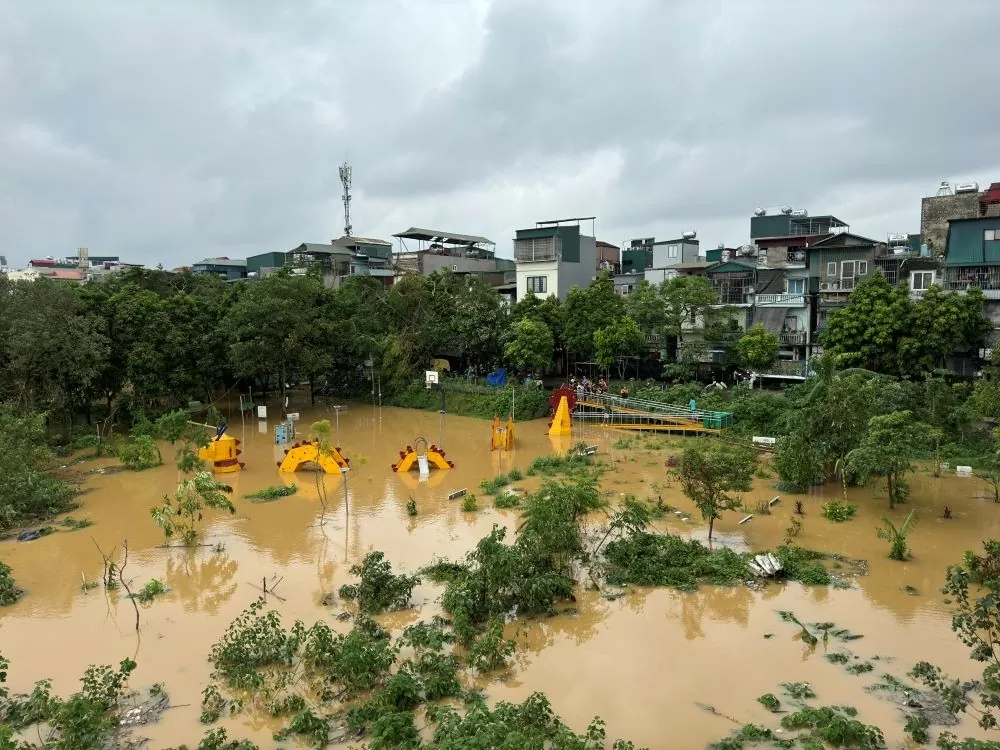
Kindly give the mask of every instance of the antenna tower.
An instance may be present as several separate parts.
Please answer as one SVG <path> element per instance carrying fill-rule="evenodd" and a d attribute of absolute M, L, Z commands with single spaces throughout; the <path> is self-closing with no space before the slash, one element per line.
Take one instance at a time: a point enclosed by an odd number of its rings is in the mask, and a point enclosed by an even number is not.
<path fill-rule="evenodd" d="M 344 190 L 342 198 L 344 207 L 344 215 L 345 223 L 344 232 L 346 236 L 351 236 L 352 232 L 350 213 L 351 193 L 350 195 L 352 168 L 346 160 L 339 168 L 339 174 Z"/>

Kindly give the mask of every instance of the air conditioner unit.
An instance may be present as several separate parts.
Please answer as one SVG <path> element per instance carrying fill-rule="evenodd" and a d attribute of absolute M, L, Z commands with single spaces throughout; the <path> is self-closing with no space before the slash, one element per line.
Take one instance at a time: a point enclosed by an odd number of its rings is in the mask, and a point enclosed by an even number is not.
<path fill-rule="evenodd" d="M 840 287 L 839 282 L 821 282 L 819 286 L 821 292 L 839 291 Z"/>

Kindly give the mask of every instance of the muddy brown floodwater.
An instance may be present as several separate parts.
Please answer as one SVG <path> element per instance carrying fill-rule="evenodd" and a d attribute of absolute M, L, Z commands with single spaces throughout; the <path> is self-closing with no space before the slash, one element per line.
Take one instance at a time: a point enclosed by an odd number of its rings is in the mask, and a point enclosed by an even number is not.
<path fill-rule="evenodd" d="M 92 473 L 112 460 L 84 462 L 82 506 L 72 515 L 95 522 L 89 529 L 57 533 L 29 543 L 1 542 L 0 554 L 27 593 L 16 605 L 0 610 L 0 649 L 12 660 L 11 688 L 28 691 L 35 680 L 49 676 L 60 693 L 71 692 L 87 665 L 137 660 L 133 688 L 161 681 L 176 705 L 158 724 L 141 729 L 153 748 L 198 741 L 200 693 L 209 680 L 208 651 L 233 618 L 258 596 L 261 579 L 281 578 L 277 591 L 286 601 L 270 600 L 286 622 L 323 619 L 344 630 L 319 599 L 349 580 L 348 568 L 371 550 L 383 550 L 396 568 L 412 571 L 438 556 L 461 558 L 496 523 L 514 526 L 517 510 L 495 510 L 477 487 L 482 479 L 568 448 L 570 439 L 549 439 L 543 420 L 518 425 L 514 452 L 490 453 L 487 421 L 447 416 L 443 444 L 456 467 L 422 483 L 389 470 L 401 449 L 420 435 L 439 443 L 439 416 L 433 413 L 353 404 L 340 414 L 338 443 L 352 460 L 345 499 L 343 478 L 327 477 L 329 508 L 325 524 L 312 473 L 295 475 L 299 493 L 270 503 L 249 503 L 242 495 L 283 482 L 275 464 L 282 451 L 272 443 L 274 422 L 236 421 L 230 432 L 243 440 L 245 472 L 224 477 L 234 485 L 235 516 L 208 511 L 204 523 L 206 547 L 166 550 L 149 511 L 179 480 L 166 445 L 166 466 L 143 472 Z M 741 513 L 728 513 L 715 527 L 724 540 L 759 550 L 782 540 L 796 498 L 806 503 L 800 545 L 870 561 L 870 573 L 845 590 L 790 584 L 762 589 L 704 587 L 691 595 L 666 589 L 634 590 L 614 602 L 582 590 L 573 613 L 510 624 L 520 646 L 510 675 L 486 685 L 492 699 L 521 700 L 536 689 L 547 693 L 557 714 L 578 732 L 598 713 L 607 723 L 609 737 L 623 737 L 652 748 L 699 748 L 730 733 L 735 724 L 696 706 L 705 703 L 742 722 L 774 723 L 755 698 L 789 680 L 810 682 L 822 703 L 856 705 L 862 720 L 883 727 L 890 742 L 902 741 L 902 712 L 892 701 L 864 692 L 884 671 L 903 677 L 916 661 L 927 659 L 962 677 L 975 676 L 974 665 L 950 630 L 949 609 L 939 592 L 946 567 L 987 538 L 1000 536 L 1000 506 L 986 500 L 979 480 L 913 475 L 911 502 L 890 513 L 884 494 L 863 489 L 848 492 L 860 510 L 853 520 L 838 525 L 821 518 L 821 503 L 841 496 L 836 487 L 799 497 L 785 495 L 771 514 L 737 526 Z M 664 458 L 685 439 L 638 441 L 626 450 L 613 447 L 625 435 L 589 425 L 572 438 L 600 445 L 600 459 L 615 466 L 602 477 L 602 488 L 618 496 L 656 497 L 689 512 L 695 510 L 676 487 L 665 486 Z M 794 638 L 795 628 L 777 618 L 776 610 L 792 610 L 804 622 L 832 621 L 866 637 L 846 645 L 863 658 L 880 657 L 872 674 L 853 676 Z M 98 580 L 103 566 L 94 542 L 107 552 L 127 538 L 130 552 L 127 572 L 137 586 L 158 577 L 170 591 L 141 609 L 142 630 L 136 637 L 132 604 L 113 593 L 82 590 L 81 579 Z M 910 539 L 914 559 L 901 563 L 886 559 L 887 544 L 874 533 L 882 514 L 898 523 L 915 508 L 918 520 Z M 425 583 L 414 592 L 415 608 L 379 618 L 394 630 L 439 612 L 439 588 Z M 247 712 L 229 721 L 240 733 L 268 748 L 275 723 Z M 480 512 L 466 514 L 447 494 L 465 486 L 480 496 Z M 688 523 L 672 515 L 657 526 L 704 537 L 705 531 L 696 514 Z M 317 418 L 336 419 L 330 406 L 301 410 L 301 429 Z M 773 479 L 756 480 L 750 501 L 774 497 Z M 968 720 L 956 729 L 961 735 L 980 736 Z M 413 496 L 420 514 L 409 518 L 404 504 Z M 952 507 L 954 520 L 941 520 L 943 505 Z"/>

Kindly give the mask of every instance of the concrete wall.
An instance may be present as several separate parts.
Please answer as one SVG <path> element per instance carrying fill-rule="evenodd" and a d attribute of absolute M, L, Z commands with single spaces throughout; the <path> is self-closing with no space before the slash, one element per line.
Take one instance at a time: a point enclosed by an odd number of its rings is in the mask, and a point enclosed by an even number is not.
<path fill-rule="evenodd" d="M 594 237 L 579 235 L 579 263 L 568 262 L 564 260 L 559 263 L 559 295 L 561 299 L 565 299 L 565 295 L 573 286 L 586 287 L 590 285 L 597 274 L 597 258 L 596 241 Z"/>
<path fill-rule="evenodd" d="M 423 274 L 428 275 L 438 270 L 450 270 L 458 273 L 489 272 L 499 270 L 497 259 L 483 259 L 471 257 L 451 256 L 424 253 L 422 258 Z"/>
<path fill-rule="evenodd" d="M 517 288 L 516 299 L 521 300 L 528 294 L 527 283 L 527 277 L 545 276 L 547 280 L 547 291 L 536 295 L 543 298 L 552 295 L 565 300 L 565 292 L 559 288 L 559 271 L 560 263 L 556 261 L 539 261 L 529 263 L 518 263 L 516 271 L 516 280 Z"/>
<path fill-rule="evenodd" d="M 921 208 L 921 237 L 923 242 L 930 245 L 933 256 L 942 257 L 945 252 L 949 219 L 975 218 L 979 216 L 979 194 L 975 192 L 937 197 L 927 197 L 922 199 Z"/>

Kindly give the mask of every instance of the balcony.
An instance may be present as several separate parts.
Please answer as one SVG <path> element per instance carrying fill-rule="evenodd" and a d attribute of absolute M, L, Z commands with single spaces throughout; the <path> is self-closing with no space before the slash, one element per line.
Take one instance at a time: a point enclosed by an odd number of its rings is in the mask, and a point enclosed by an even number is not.
<path fill-rule="evenodd" d="M 777 334 L 778 338 L 780 344 L 792 346 L 805 345 L 805 332 L 784 331 Z"/>
<path fill-rule="evenodd" d="M 1000 299 L 1000 266 L 954 266 L 945 268 L 944 289 L 964 294 L 971 286 L 978 286 L 982 291 L 986 299 Z"/>
<path fill-rule="evenodd" d="M 561 257 L 561 240 L 557 237 L 549 237 L 545 238 L 521 239 L 514 240 L 514 258 L 516 263 L 548 261 L 558 261 Z"/>
<path fill-rule="evenodd" d="M 801 294 L 757 294 L 755 297 L 755 305 L 762 307 L 803 307 L 806 303 L 805 295 Z"/>

